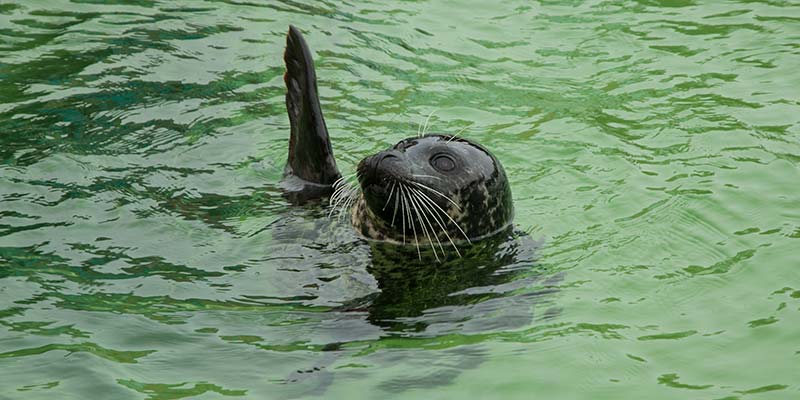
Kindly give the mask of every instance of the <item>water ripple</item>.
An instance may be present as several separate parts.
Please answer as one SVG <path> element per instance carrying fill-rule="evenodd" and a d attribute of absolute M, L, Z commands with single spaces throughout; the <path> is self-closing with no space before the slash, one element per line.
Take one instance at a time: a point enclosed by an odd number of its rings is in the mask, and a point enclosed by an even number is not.
<path fill-rule="evenodd" d="M 632 397 L 670 397 L 737 398 L 754 394 L 788 396 L 799 389 L 794 372 L 800 289 L 794 269 L 800 226 L 797 188 L 800 142 L 798 5 L 788 1 L 611 0 L 440 4 L 436 2 L 162 1 L 71 1 L 0 3 L 0 364 L 3 368 L 2 392 L 39 397 L 87 398 L 99 391 L 115 398 L 270 397 L 482 397 L 527 398 Z M 399 268 L 385 250 L 360 240 L 347 227 L 324 218 L 324 209 L 289 207 L 278 189 L 287 143 L 282 56 L 287 23 L 300 26 L 314 51 L 322 103 L 340 166 L 347 172 L 362 158 L 416 132 L 418 123 L 434 109 L 433 132 L 457 131 L 486 145 L 501 159 L 513 184 L 517 227 L 545 244 L 515 240 L 489 260 L 477 258 L 451 269 Z M 775 368 L 734 369 L 743 362 Z"/>

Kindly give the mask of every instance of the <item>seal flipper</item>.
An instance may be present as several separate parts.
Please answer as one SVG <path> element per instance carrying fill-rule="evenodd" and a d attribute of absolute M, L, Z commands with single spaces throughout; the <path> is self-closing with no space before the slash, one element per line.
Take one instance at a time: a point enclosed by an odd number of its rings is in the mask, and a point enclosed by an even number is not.
<path fill-rule="evenodd" d="M 312 58 L 306 42 L 298 29 L 290 25 L 288 33 L 284 59 L 286 66 L 284 80 L 287 89 L 286 104 L 291 128 L 288 158 L 284 173 L 284 180 L 282 186 L 290 200 L 299 203 L 331 195 L 334 182 L 341 177 L 336 164 L 319 101 L 315 72 Z"/>

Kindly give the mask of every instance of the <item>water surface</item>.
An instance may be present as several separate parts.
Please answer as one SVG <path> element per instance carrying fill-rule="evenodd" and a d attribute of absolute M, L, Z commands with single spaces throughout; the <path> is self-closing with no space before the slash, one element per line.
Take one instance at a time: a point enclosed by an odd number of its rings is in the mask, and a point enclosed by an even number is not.
<path fill-rule="evenodd" d="M 800 73 L 800 5 L 790 1 L 415 1 L 72 1 L 5 1 L 0 8 L 0 397 L 32 399 L 324 398 L 683 399 L 786 399 L 800 396 L 800 207 Z M 282 52 L 288 23 L 302 28 L 315 54 L 322 102 L 339 164 L 347 174 L 360 159 L 411 135 L 432 110 L 432 131 L 457 132 L 490 148 L 505 165 L 515 196 L 517 227 L 540 245 L 500 249 L 514 256 L 491 271 L 458 281 L 430 279 L 415 287 L 426 301 L 399 310 L 380 298 L 374 249 L 316 207 L 289 207 L 277 187 L 286 153 L 288 126 L 284 102 Z"/>

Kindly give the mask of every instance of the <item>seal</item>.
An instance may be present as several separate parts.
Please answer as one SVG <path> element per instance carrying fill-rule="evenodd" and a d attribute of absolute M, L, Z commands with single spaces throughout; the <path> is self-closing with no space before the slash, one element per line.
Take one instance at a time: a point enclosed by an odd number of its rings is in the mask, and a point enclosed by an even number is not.
<path fill-rule="evenodd" d="M 427 123 L 417 136 L 404 139 L 392 147 L 364 159 L 358 164 L 355 176 L 357 184 L 342 176 L 337 169 L 319 100 L 312 57 L 302 34 L 294 26 L 290 26 L 284 58 L 287 70 L 284 79 L 287 88 L 286 101 L 291 129 L 288 160 L 285 170 L 284 188 L 291 199 L 301 203 L 330 196 L 331 212 L 349 213 L 354 228 L 365 238 L 385 242 L 414 245 L 421 258 L 421 247 L 430 247 L 436 259 L 446 254 L 445 248 L 451 248 L 460 256 L 459 246 L 486 238 L 511 229 L 514 211 L 511 191 L 504 169 L 496 157 L 481 145 L 456 135 L 427 134 Z"/>
<path fill-rule="evenodd" d="M 287 264 L 286 270 L 297 271 L 295 263 L 304 264 L 303 273 L 315 279 L 302 287 L 310 293 L 319 290 L 321 305 L 333 306 L 337 316 L 357 312 L 347 325 L 343 340 L 353 340 L 351 323 L 367 323 L 383 332 L 395 332 L 406 337 L 428 337 L 445 332 L 463 332 L 468 335 L 488 331 L 528 329 L 535 319 L 534 308 L 549 307 L 541 314 L 549 319 L 559 311 L 550 307 L 546 295 L 554 292 L 561 278 L 536 272 L 538 244 L 527 233 L 514 230 L 512 193 L 504 170 L 498 159 L 484 147 L 457 134 L 427 134 L 427 121 L 417 134 L 360 161 L 351 177 L 340 175 L 322 113 L 311 54 L 299 30 L 290 25 L 286 47 L 286 103 L 291 129 L 289 152 L 282 183 L 287 200 L 300 204 L 329 199 L 328 214 L 350 219 L 353 228 L 322 217 L 322 209 L 289 209 L 303 218 L 280 218 L 271 229 L 279 248 L 286 247 L 297 251 L 277 262 Z M 313 386 L 305 394 L 322 395 L 335 377 L 334 363 L 352 347 L 343 342 L 325 345 L 320 362 L 286 378 L 286 382 Z M 459 365 L 474 363 L 477 357 L 469 353 L 454 362 Z M 436 377 L 434 384 L 444 384 L 455 375 L 449 373 Z M 404 378 L 386 383 L 402 388 L 411 382 Z M 412 377 L 414 382 L 424 381 L 426 377 Z M 291 234 L 281 234 L 280 228 L 287 228 Z"/>

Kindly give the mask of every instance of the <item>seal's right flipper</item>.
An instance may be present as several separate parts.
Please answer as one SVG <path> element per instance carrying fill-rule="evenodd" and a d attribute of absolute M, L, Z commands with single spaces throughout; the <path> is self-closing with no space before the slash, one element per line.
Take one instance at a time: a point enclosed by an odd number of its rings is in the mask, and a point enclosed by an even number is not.
<path fill-rule="evenodd" d="M 284 187 L 290 199 L 301 202 L 330 195 L 333 190 L 333 184 L 341 176 L 337 168 L 318 96 L 315 71 L 311 55 L 303 36 L 297 28 L 290 26 L 284 56 L 286 71 L 284 78 L 287 90 L 286 103 L 291 128 L 288 159 L 284 172 Z"/>

